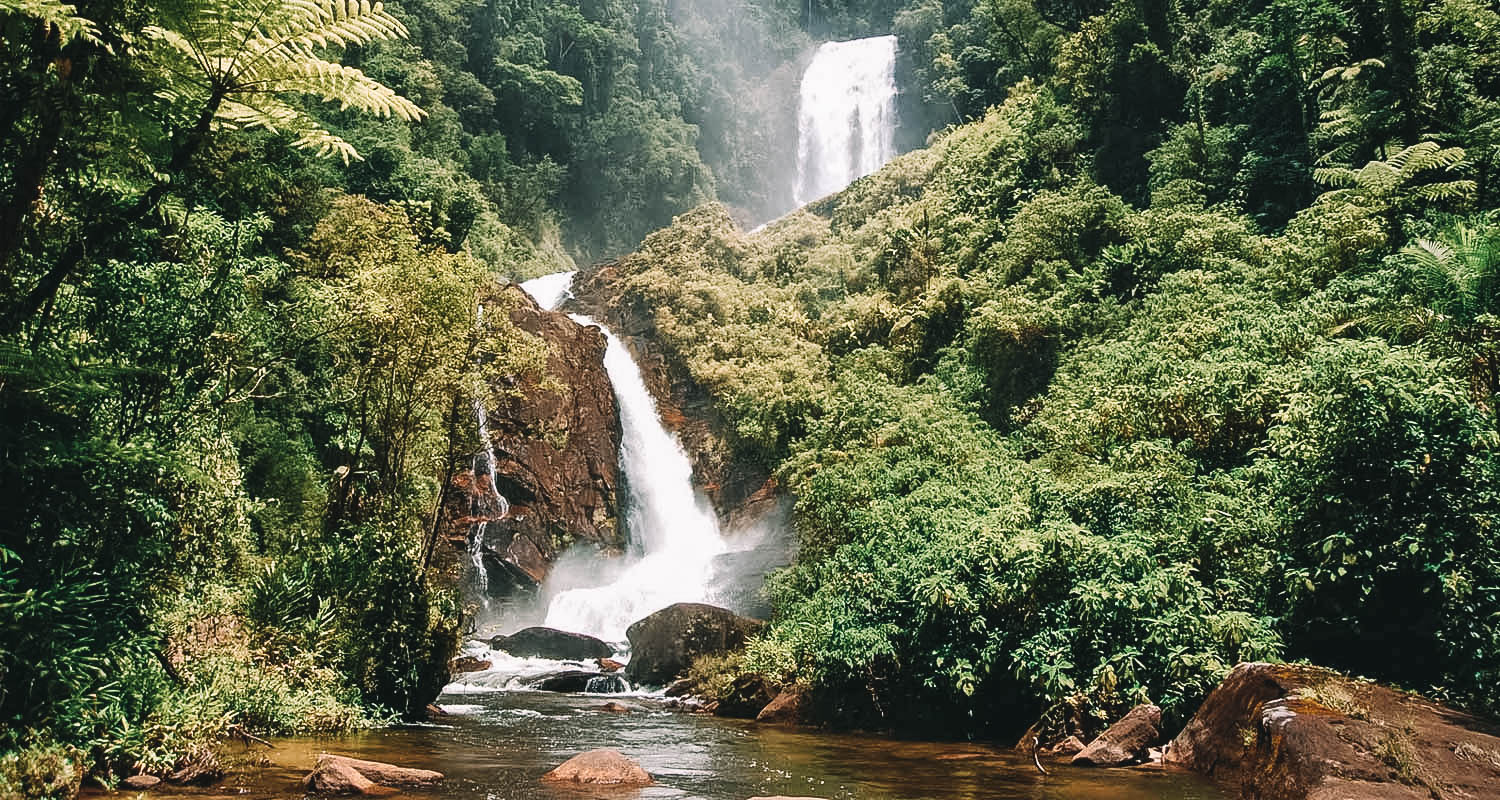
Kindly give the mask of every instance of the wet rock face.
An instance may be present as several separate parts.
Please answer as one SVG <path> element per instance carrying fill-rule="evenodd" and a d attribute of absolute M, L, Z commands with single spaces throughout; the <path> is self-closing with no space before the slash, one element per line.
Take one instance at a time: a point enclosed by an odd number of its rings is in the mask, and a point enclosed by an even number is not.
<path fill-rule="evenodd" d="M 613 390 L 603 363 L 606 341 L 598 327 L 580 325 L 562 313 L 544 311 L 517 286 L 506 286 L 480 298 L 486 309 L 505 309 L 516 328 L 544 339 L 547 346 L 546 373 L 540 381 L 529 379 L 493 385 L 486 406 L 495 473 L 493 487 L 486 471 L 460 470 L 444 499 L 445 534 L 462 553 L 475 526 L 483 522 L 481 555 L 489 580 L 486 592 L 497 597 L 535 588 L 546 576 L 555 557 L 573 541 L 591 542 L 606 550 L 621 550 L 624 543 L 618 521 L 617 491 L 620 426 Z M 492 499 L 495 490 L 509 502 L 509 511 L 502 516 Z M 478 425 L 462 408 L 463 424 Z"/>
<path fill-rule="evenodd" d="M 1327 800 L 1346 797 L 1372 798 L 1491 797 L 1500 785 L 1500 728 L 1420 697 L 1306 665 L 1252 663 L 1239 665 L 1207 699 L 1167 751 L 1164 762 L 1206 774 L 1235 789 L 1242 797 Z"/>
<path fill-rule="evenodd" d="M 726 609 L 699 603 L 678 603 L 656 612 L 632 624 L 627 630 L 632 656 L 626 667 L 626 675 L 635 684 L 662 686 L 685 674 L 694 659 L 704 655 L 717 655 L 742 647 L 748 638 L 763 627 L 763 622 L 738 615 Z"/>

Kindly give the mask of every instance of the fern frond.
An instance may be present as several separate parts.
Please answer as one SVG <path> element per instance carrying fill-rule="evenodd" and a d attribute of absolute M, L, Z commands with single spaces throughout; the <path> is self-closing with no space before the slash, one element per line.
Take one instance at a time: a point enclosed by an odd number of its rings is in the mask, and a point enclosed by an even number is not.
<path fill-rule="evenodd" d="M 317 58 L 309 54 L 300 59 L 267 63 L 263 69 L 245 77 L 245 86 L 252 91 L 293 92 L 318 95 L 326 101 L 338 102 L 341 110 L 353 108 L 380 116 L 395 117 L 405 121 L 419 121 L 425 117 L 425 112 L 413 103 L 355 68 Z"/>
<path fill-rule="evenodd" d="M 55 32 L 61 44 L 66 44 L 75 39 L 82 39 L 96 44 L 100 42 L 98 28 L 92 21 L 78 16 L 76 6 L 56 0 L 0 0 L 0 17 L 9 16 L 29 17 L 38 20 Z"/>
<path fill-rule="evenodd" d="M 271 96 L 258 96 L 252 102 L 235 100 L 226 102 L 217 118 L 221 123 L 237 128 L 261 128 L 275 132 L 290 132 L 298 137 L 292 144 L 301 149 L 311 150 L 322 156 L 336 155 L 345 164 L 363 159 L 356 149 L 348 142 L 318 125 L 309 115 Z"/>
<path fill-rule="evenodd" d="M 1453 181 L 1425 184 L 1413 187 L 1410 192 L 1419 199 L 1432 202 L 1459 200 L 1471 198 L 1477 193 L 1477 183 L 1472 180 L 1458 180 Z"/>
<path fill-rule="evenodd" d="M 1324 185 L 1344 188 L 1354 186 L 1357 182 L 1357 173 L 1345 167 L 1327 167 L 1314 169 L 1314 181 Z"/>

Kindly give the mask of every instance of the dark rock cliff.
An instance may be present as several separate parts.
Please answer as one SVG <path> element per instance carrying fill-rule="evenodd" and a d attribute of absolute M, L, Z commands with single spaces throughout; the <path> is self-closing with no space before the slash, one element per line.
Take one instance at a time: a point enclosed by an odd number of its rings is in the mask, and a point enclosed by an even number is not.
<path fill-rule="evenodd" d="M 603 262 L 580 272 L 573 289 L 572 306 L 605 323 L 629 347 L 655 399 L 665 427 L 677 434 L 693 464 L 694 478 L 712 502 L 727 533 L 742 529 L 777 511 L 782 497 L 767 470 L 736 459 L 726 438 L 720 432 L 727 428 L 708 394 L 678 365 L 672 363 L 655 340 L 655 323 L 649 309 L 632 308 L 621 302 L 613 285 L 617 277 L 615 262 Z"/>
<path fill-rule="evenodd" d="M 534 587 L 545 578 L 554 558 L 571 543 L 586 540 L 606 550 L 621 550 L 623 542 L 617 514 L 618 460 L 621 432 L 613 391 L 602 362 L 607 342 L 598 327 L 580 325 L 562 313 L 543 310 L 517 286 L 506 286 L 481 299 L 486 307 L 509 308 L 510 320 L 520 329 L 540 337 L 547 345 L 546 372 L 540 380 L 516 380 L 493 386 L 486 407 L 497 491 L 511 504 L 504 515 L 491 499 L 489 478 L 479 459 L 480 472 L 465 468 L 456 475 L 444 500 L 444 534 L 462 552 L 473 535 L 482 537 L 481 552 L 489 578 L 488 592 L 496 596 Z"/>

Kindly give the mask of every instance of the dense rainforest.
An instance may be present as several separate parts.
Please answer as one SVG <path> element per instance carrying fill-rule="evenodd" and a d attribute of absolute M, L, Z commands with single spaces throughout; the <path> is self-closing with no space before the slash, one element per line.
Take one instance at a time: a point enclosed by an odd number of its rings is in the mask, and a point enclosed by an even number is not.
<path fill-rule="evenodd" d="M 1493 716 L 1500 711 L 1500 416 L 1500 190 L 1500 12 L 1483 0 L 1088 0 L 748 0 L 401 0 L 0 1 L 0 794 L 48 795 L 86 773 L 107 784 L 135 771 L 210 770 L 225 737 L 345 730 L 421 712 L 462 633 L 458 598 L 437 579 L 436 503 L 454 461 L 474 451 L 473 396 L 543 368 L 545 345 L 474 305 L 481 287 L 616 255 L 614 302 L 647 319 L 674 364 L 714 398 L 739 457 L 773 471 L 795 499 L 800 559 L 773 582 L 771 628 L 719 668 L 810 687 L 826 719 L 852 725 L 997 735 L 1072 713 L 1104 717 L 1148 697 L 1180 721 L 1238 659 L 1305 659 L 1378 678 Z M 741 230 L 789 210 L 796 74 L 816 41 L 893 32 L 900 38 L 903 138 L 924 148 L 751 236 Z"/>

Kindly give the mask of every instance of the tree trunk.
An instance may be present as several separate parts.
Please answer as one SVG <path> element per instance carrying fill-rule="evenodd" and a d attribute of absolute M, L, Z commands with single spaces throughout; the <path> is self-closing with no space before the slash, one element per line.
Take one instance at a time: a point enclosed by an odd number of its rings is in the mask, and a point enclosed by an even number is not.
<path fill-rule="evenodd" d="M 128 211 L 119 217 L 100 224 L 70 244 L 32 290 L 8 309 L 0 319 L 0 336 L 13 337 L 57 292 L 63 283 L 83 261 L 88 251 L 88 240 L 97 239 L 106 244 L 113 243 L 122 232 L 148 218 L 172 185 L 173 179 L 185 169 L 207 140 L 213 119 L 224 97 L 223 89 L 216 89 L 210 97 L 193 128 L 180 137 L 165 172 L 166 177 L 153 184 Z"/>

